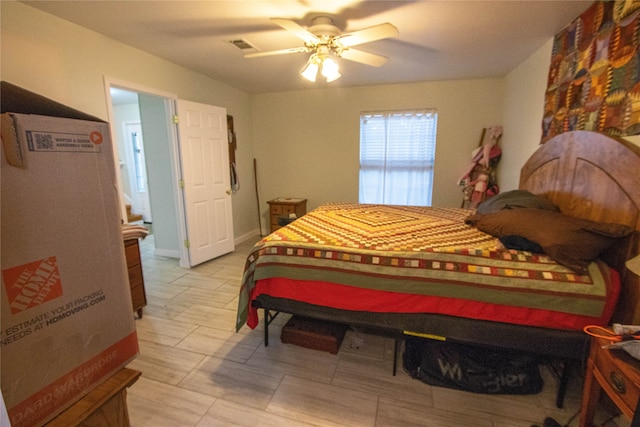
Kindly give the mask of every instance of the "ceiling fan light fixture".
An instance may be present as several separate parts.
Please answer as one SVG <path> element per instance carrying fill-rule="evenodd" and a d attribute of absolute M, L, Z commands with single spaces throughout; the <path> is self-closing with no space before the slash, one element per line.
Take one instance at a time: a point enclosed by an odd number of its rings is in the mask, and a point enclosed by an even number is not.
<path fill-rule="evenodd" d="M 304 78 L 315 83 L 320 73 L 327 83 L 334 81 L 341 77 L 336 57 L 367 65 L 378 67 L 386 63 L 387 57 L 355 49 L 354 46 L 396 36 L 399 34 L 397 28 L 388 22 L 348 33 L 341 33 L 340 29 L 335 25 L 331 16 L 321 15 L 313 18 L 312 25 L 306 28 L 291 19 L 271 18 L 274 22 L 303 41 L 304 46 L 293 48 L 250 53 L 243 56 L 250 58 L 303 52 L 312 53 L 300 73 Z M 237 45 L 245 45 L 244 40 L 239 40 Z"/>
<path fill-rule="evenodd" d="M 341 77 L 341 73 L 339 72 L 339 68 L 337 62 L 331 57 L 328 56 L 323 59 L 322 65 L 322 69 L 321 74 L 325 77 L 327 82 L 331 82 Z"/>
<path fill-rule="evenodd" d="M 303 68 L 300 73 L 304 78 L 312 82 L 315 82 L 319 73 L 325 78 L 327 82 L 331 82 L 341 77 L 339 70 L 339 67 L 336 61 L 328 55 L 318 53 L 314 53 L 309 59 Z"/>
<path fill-rule="evenodd" d="M 313 54 L 309 59 L 304 67 L 300 73 L 304 78 L 312 82 L 316 82 L 316 78 L 320 65 L 320 61 L 317 56 L 317 55 Z"/>

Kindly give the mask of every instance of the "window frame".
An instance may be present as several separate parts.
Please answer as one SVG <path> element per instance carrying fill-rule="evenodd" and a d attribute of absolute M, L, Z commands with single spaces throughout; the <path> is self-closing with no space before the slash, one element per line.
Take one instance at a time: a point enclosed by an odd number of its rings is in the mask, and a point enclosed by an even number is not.
<path fill-rule="evenodd" d="M 438 114 L 435 108 L 412 109 L 360 112 L 360 152 L 359 175 L 359 203 L 365 203 L 431 206 L 437 135 L 437 124 Z"/>

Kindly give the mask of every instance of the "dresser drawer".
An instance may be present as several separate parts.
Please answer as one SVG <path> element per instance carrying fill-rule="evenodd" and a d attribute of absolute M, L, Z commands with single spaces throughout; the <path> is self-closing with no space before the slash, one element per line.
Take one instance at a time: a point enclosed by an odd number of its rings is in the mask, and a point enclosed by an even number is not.
<path fill-rule="evenodd" d="M 138 240 L 129 240 L 125 242 L 125 255 L 128 268 L 129 267 L 140 264 L 140 258 Z"/>
<path fill-rule="evenodd" d="M 615 362 L 613 354 L 619 352 L 625 353 L 621 350 L 613 350 L 609 351 L 598 351 L 595 360 L 595 368 L 594 375 L 599 377 L 600 383 L 607 393 L 623 412 L 628 416 L 633 413 L 640 397 L 640 384 L 638 381 L 638 377 L 630 376 L 626 369 L 626 365 L 622 365 Z"/>
<path fill-rule="evenodd" d="M 284 214 L 295 213 L 296 211 L 296 206 L 290 205 L 286 205 L 282 206 L 282 213 Z"/>
<path fill-rule="evenodd" d="M 131 287 L 131 293 L 133 310 L 135 311 L 145 306 L 146 306 L 146 296 L 144 287 L 142 286 Z"/>
<path fill-rule="evenodd" d="M 143 277 L 141 268 L 138 264 L 138 266 L 135 266 L 128 268 L 128 273 L 130 285 L 131 288 L 138 286 L 143 286 Z"/>
<path fill-rule="evenodd" d="M 270 217 L 270 223 L 271 231 L 273 231 L 281 227 L 278 224 L 278 216 L 276 215 Z"/>

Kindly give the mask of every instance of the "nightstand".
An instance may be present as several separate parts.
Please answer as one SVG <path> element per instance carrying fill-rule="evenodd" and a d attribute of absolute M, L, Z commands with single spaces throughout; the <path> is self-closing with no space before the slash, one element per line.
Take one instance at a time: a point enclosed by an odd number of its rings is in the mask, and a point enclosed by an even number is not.
<path fill-rule="evenodd" d="M 270 232 L 273 232 L 281 227 L 278 222 L 279 217 L 284 216 L 289 217 L 292 213 L 297 218 L 306 214 L 306 207 L 307 199 L 295 198 L 278 198 L 266 202 L 269 204 Z"/>
<path fill-rule="evenodd" d="M 632 357 L 623 350 L 619 349 L 610 350 L 601 348 L 610 342 L 597 338 L 593 338 L 587 368 L 583 393 L 582 406 L 580 417 L 580 427 L 591 426 L 601 390 L 604 390 L 621 412 L 626 416 L 632 419 L 631 427 L 640 427 L 640 410 L 638 406 L 640 394 L 640 361 Z"/>

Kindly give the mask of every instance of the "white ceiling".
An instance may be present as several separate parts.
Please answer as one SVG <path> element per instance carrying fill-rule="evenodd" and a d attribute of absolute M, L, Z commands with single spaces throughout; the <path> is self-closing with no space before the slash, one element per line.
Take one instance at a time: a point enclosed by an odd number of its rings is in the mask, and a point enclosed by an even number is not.
<path fill-rule="evenodd" d="M 250 93 L 291 90 L 320 87 L 340 87 L 423 81 L 500 77 L 511 71 L 592 4 L 592 0 L 464 1 L 398 1 L 312 0 L 112 1 L 26 1 L 25 3 Z M 302 53 L 246 59 L 243 52 L 227 41 L 243 38 L 262 52 L 302 46 L 302 41 L 268 19 L 274 17 L 291 19 L 305 27 L 311 26 L 311 19 L 320 14 L 330 14 L 343 32 L 351 32 L 385 22 L 393 23 L 399 30 L 399 37 L 359 45 L 359 49 L 389 57 L 388 63 L 378 68 L 339 59 L 343 78 L 330 83 L 322 82 L 312 83 L 302 79 L 299 72 L 310 54 Z"/>

